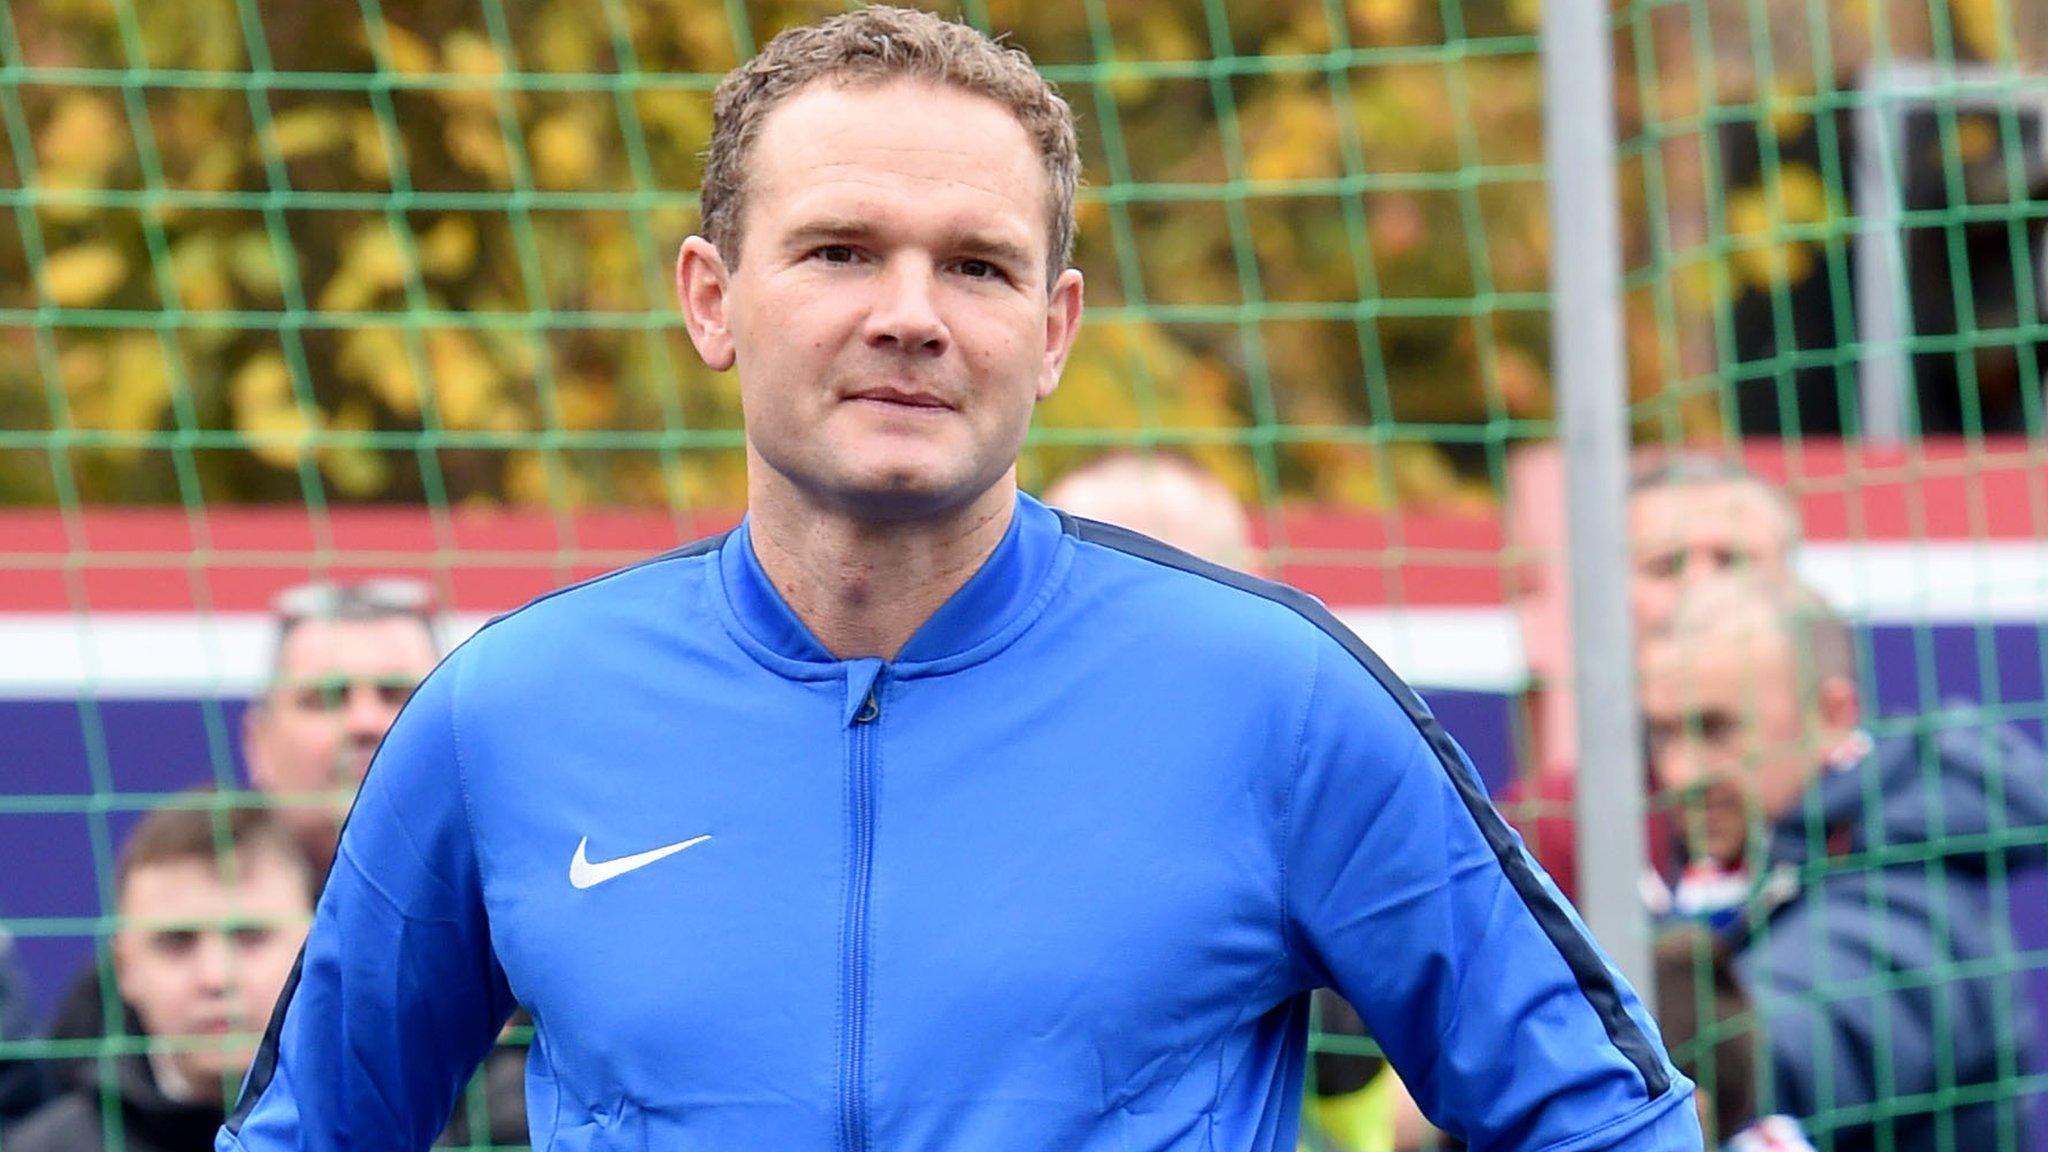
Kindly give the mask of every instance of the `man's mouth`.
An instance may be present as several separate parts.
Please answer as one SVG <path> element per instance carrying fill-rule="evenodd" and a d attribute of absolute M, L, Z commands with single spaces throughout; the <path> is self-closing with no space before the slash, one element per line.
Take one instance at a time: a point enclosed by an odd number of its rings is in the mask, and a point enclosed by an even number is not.
<path fill-rule="evenodd" d="M 935 394 L 918 390 L 895 387 L 879 387 L 860 390 L 850 394 L 847 399 L 858 402 L 887 405 L 900 408 L 935 410 L 948 410 L 953 407 Z"/>

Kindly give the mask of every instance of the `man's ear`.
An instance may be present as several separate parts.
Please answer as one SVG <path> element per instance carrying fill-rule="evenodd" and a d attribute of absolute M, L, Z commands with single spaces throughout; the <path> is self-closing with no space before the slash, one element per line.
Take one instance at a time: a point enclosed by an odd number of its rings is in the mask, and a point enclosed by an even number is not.
<path fill-rule="evenodd" d="M 258 697 L 245 710 L 242 720 L 243 758 L 250 785 L 259 791 L 268 791 L 273 783 L 267 746 L 269 704 L 266 698 Z"/>
<path fill-rule="evenodd" d="M 715 371 L 725 371 L 733 366 L 735 359 L 734 345 L 727 317 L 728 270 L 718 250 L 702 236 L 693 235 L 685 240 L 680 250 L 676 270 L 677 297 L 693 344 L 706 364 Z"/>
<path fill-rule="evenodd" d="M 1818 688 L 1818 706 L 1822 718 L 1829 728 L 1844 731 L 1854 730 L 1862 724 L 1860 691 L 1853 677 L 1831 676 L 1822 680 Z"/>
<path fill-rule="evenodd" d="M 126 971 L 132 963 L 128 955 L 133 946 L 133 934 L 127 931 L 115 930 L 109 942 L 109 956 L 117 990 L 122 996 L 126 997 L 126 990 L 123 986 Z"/>
<path fill-rule="evenodd" d="M 1044 353 L 1036 397 L 1041 401 L 1050 397 L 1056 389 L 1082 321 L 1084 290 L 1082 272 L 1071 268 L 1064 271 L 1055 282 L 1050 292 L 1047 311 Z"/>

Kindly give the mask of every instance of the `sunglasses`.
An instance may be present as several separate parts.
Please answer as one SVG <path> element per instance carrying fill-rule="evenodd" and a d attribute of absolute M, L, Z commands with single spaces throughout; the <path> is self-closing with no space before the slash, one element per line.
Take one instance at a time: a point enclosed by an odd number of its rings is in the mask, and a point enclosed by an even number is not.
<path fill-rule="evenodd" d="M 432 614 L 434 603 L 433 589 L 424 581 L 406 577 L 379 577 L 355 581 L 314 581 L 287 587 L 276 594 L 272 601 L 272 610 L 281 623 L 288 624 L 310 619 L 348 619 L 396 615 L 407 615 L 425 618 Z"/>

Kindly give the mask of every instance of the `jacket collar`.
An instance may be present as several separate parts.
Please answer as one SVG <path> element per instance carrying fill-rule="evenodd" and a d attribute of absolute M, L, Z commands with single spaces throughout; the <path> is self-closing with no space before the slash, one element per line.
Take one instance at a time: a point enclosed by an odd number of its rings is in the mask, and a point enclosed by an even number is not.
<path fill-rule="evenodd" d="M 978 571 L 918 629 L 892 664 L 893 673 L 902 678 L 939 674 L 978 662 L 998 652 L 1033 622 L 1053 596 L 1071 560 L 1072 546 L 1058 514 L 1020 491 L 1003 539 Z M 810 632 L 766 576 L 752 545 L 750 517 L 731 533 L 719 551 L 722 608 L 730 631 L 743 648 L 773 670 L 792 678 L 817 679 L 842 676 L 844 667 Z"/>
<path fill-rule="evenodd" d="M 1797 803 L 1769 829 L 1766 865 L 1800 864 L 1817 855 L 1838 855 L 1850 849 L 1850 838 L 1856 836 L 1857 815 L 1869 805 L 1870 782 L 1865 774 L 1871 770 L 1876 745 L 1866 731 L 1859 729 L 1827 756 Z"/>
<path fill-rule="evenodd" d="M 158 1085 L 145 1055 L 131 1054 L 119 1058 L 102 1082 L 118 1094 L 124 1123 L 131 1147 L 191 1148 L 211 1146 L 212 1137 L 225 1120 L 225 1107 L 219 1102 L 184 1102 L 168 1099 Z"/>

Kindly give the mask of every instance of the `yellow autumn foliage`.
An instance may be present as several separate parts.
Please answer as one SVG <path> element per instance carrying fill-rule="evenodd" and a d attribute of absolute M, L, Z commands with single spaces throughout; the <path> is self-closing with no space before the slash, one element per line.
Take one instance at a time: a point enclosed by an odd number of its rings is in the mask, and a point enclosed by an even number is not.
<path fill-rule="evenodd" d="M 574 189 L 588 186 L 596 176 L 602 161 L 594 127 L 574 112 L 561 112 L 546 117 L 534 126 L 527 139 L 536 182 L 540 187 L 554 189 Z"/>
<path fill-rule="evenodd" d="M 102 346 L 69 349 L 58 361 L 65 394 L 64 406 L 69 423 L 77 430 L 118 433 L 147 433 L 158 427 L 170 402 L 170 372 L 160 340 L 152 334 L 131 331 L 120 334 Z M 124 462 L 134 460 L 140 448 L 130 441 L 118 441 L 104 450 Z"/>
<path fill-rule="evenodd" d="M 369 308 L 385 293 L 399 288 L 405 283 L 409 266 L 407 257 L 397 238 L 382 219 L 364 222 L 345 238 L 338 268 L 318 296 L 317 307 L 324 311 L 357 311 Z"/>
<path fill-rule="evenodd" d="M 39 269 L 43 290 L 52 302 L 62 307 L 83 308 L 98 305 L 127 281 L 130 269 L 126 256 L 112 243 L 86 243 L 51 253 Z"/>
<path fill-rule="evenodd" d="M 55 382 L 44 380 L 32 340 L 0 346 L 0 414 L 49 412 L 49 388 L 79 426 L 117 430 L 130 440 L 78 453 L 86 498 L 134 498 L 136 445 L 172 419 L 240 432 L 244 451 L 201 454 L 209 498 L 296 499 L 312 463 L 339 500 L 425 499 L 418 457 L 434 455 L 451 501 L 729 505 L 743 496 L 736 381 L 703 369 L 679 328 L 667 286 L 677 243 L 697 224 L 693 193 L 711 131 L 710 81 L 779 28 L 841 8 L 837 0 L 768 0 L 736 6 L 665 0 L 596 7 L 584 0 L 524 0 L 495 7 L 389 0 L 370 6 L 261 4 L 275 75 L 350 79 L 244 92 L 240 84 L 147 87 L 137 114 L 122 87 L 138 22 L 147 66 L 229 71 L 251 67 L 236 0 L 148 4 L 48 0 L 9 9 L 25 65 L 98 70 L 105 84 L 22 86 L 21 180 L 36 244 L 0 243 L 0 308 L 178 309 L 192 319 L 160 336 L 142 325 L 62 328 Z M 1060 390 L 1041 408 L 1029 478 L 1043 481 L 1107 445 L 1146 441 L 1183 447 L 1219 469 L 1246 499 L 1262 498 L 1257 460 L 1290 498 L 1461 506 L 1484 495 L 1485 454 L 1362 429 L 1551 417 L 1545 274 L 1552 256 L 1542 182 L 1541 69 L 1530 45 L 1540 0 L 1297 0 L 1072 4 L 987 0 L 977 7 L 1063 74 L 1088 160 L 1077 249 L 1093 308 Z M 1778 180 L 1710 189 L 1703 154 L 1737 104 L 1782 139 L 1819 129 L 1807 103 L 1844 85 L 1795 62 L 1829 57 L 1847 77 L 1872 52 L 1872 14 L 1854 4 L 1830 8 L 1833 56 L 1787 40 L 1766 75 L 1743 34 L 1664 19 L 1679 10 L 1616 11 L 1620 49 L 1655 54 L 1620 71 L 1631 270 L 1646 266 L 1648 220 L 1673 232 L 1654 275 L 1666 307 L 1628 309 L 1631 385 L 1640 400 L 1715 370 L 1685 347 L 1732 295 L 1813 276 L 1821 249 L 1787 230 L 1846 235 L 1845 205 L 1814 168 L 1781 162 Z M 2048 39 L 2015 0 L 1936 0 L 1966 53 L 2048 72 Z M 473 448 L 477 435 L 543 430 L 548 451 Z M 1969 160 L 2003 146 L 1981 121 L 1963 120 L 1957 144 Z M 1686 426 L 1712 427 L 1711 389 L 1690 387 Z M 1646 190 L 1650 158 L 1663 162 L 1661 202 Z M 1330 434 L 1272 435 L 1264 420 Z M 27 496 L 0 470 L 0 501 Z"/>
<path fill-rule="evenodd" d="M 474 267 L 478 252 L 478 235 L 473 219 L 466 214 L 450 214 L 443 217 L 416 238 L 416 246 L 422 271 L 431 277 L 450 278 L 466 274 Z"/>
<path fill-rule="evenodd" d="M 40 177 L 61 186 L 87 186 L 101 178 L 129 155 L 132 140 L 125 117 L 120 114 L 110 97 L 95 93 L 72 93 L 60 98 L 36 139 Z"/>
<path fill-rule="evenodd" d="M 471 334 L 456 330 L 437 330 L 426 335 L 429 375 L 433 390 L 436 418 L 442 428 L 457 430 L 472 430 L 490 427 L 498 417 L 500 378 L 498 371 Z"/>
<path fill-rule="evenodd" d="M 393 329 L 379 327 L 351 329 L 341 337 L 337 368 L 344 377 L 365 387 L 368 393 L 396 416 L 409 421 L 418 419 L 422 410 L 420 379 L 414 365 L 414 357 L 403 335 Z"/>
<path fill-rule="evenodd" d="M 390 482 L 394 471 L 390 458 L 384 453 L 348 438 L 349 434 L 373 431 L 375 418 L 368 405 L 358 400 L 343 405 L 326 424 L 330 442 L 321 445 L 317 455 L 321 473 L 340 495 L 352 499 L 371 498 L 384 491 Z"/>
<path fill-rule="evenodd" d="M 344 116 L 334 107 L 315 104 L 292 109 L 278 114 L 273 118 L 268 136 L 268 144 L 280 158 L 289 161 L 336 147 L 348 139 L 350 128 Z"/>

